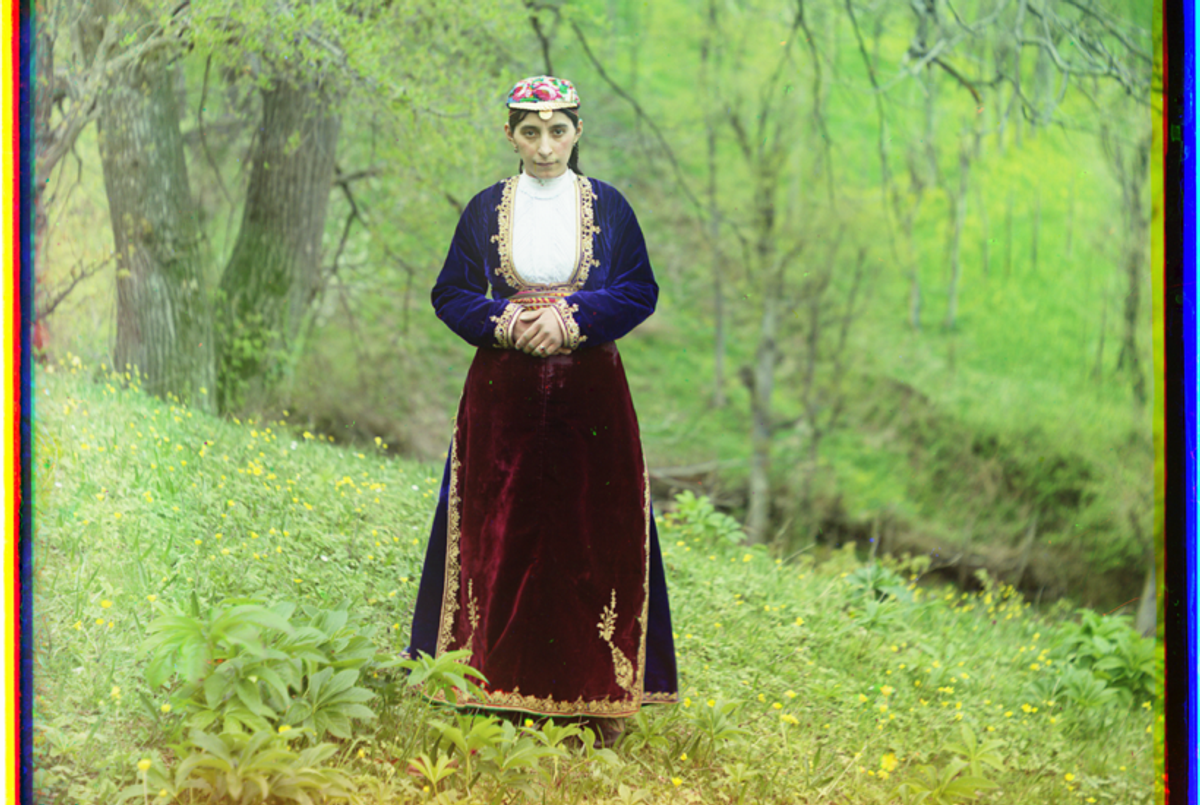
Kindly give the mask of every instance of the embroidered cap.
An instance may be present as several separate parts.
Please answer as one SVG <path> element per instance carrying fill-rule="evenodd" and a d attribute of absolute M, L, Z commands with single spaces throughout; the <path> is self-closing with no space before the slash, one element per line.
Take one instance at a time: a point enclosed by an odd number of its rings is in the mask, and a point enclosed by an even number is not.
<path fill-rule="evenodd" d="M 554 110 L 576 108 L 580 105 L 579 97 L 572 83 L 564 79 L 545 75 L 528 77 L 516 83 L 510 91 L 507 100 L 507 106 L 511 109 L 535 110 L 543 120 L 548 120 L 552 115 Z"/>

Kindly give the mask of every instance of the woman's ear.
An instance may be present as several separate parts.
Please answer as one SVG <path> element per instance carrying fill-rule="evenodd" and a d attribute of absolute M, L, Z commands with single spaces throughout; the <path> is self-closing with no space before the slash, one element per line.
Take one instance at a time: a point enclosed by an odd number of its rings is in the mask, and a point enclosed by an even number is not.
<path fill-rule="evenodd" d="M 575 138 L 576 143 L 580 137 L 582 133 L 583 123 L 583 119 L 577 119 L 575 126 L 576 131 Z"/>
<path fill-rule="evenodd" d="M 515 146 L 515 142 L 513 134 L 510 126 L 508 123 L 504 123 L 504 129 L 505 135 L 509 142 Z"/>

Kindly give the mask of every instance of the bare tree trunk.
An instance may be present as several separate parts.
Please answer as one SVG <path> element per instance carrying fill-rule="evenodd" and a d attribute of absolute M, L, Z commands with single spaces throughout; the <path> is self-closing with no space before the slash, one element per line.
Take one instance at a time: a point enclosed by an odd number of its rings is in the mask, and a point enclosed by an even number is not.
<path fill-rule="evenodd" d="M 951 278 L 948 290 L 947 314 L 944 325 L 948 331 L 955 327 L 959 284 L 961 273 L 961 251 L 962 231 L 966 214 L 970 161 L 968 152 L 964 143 L 959 156 L 959 182 L 958 193 L 954 199 L 953 214 L 954 228 L 951 255 Z"/>
<path fill-rule="evenodd" d="M 1019 555 L 1018 566 L 1011 583 L 1013 587 L 1019 587 L 1022 581 L 1028 566 L 1034 542 L 1036 538 L 1038 517 L 1037 512 L 1034 512 L 1021 545 Z"/>
<path fill-rule="evenodd" d="M 294 358 L 300 326 L 318 290 L 322 239 L 328 199 L 332 183 L 340 120 L 330 112 L 327 90 L 310 84 L 299 86 L 280 78 L 274 87 L 263 92 L 262 122 L 254 150 L 243 221 L 220 285 L 222 323 L 219 346 L 220 396 L 222 411 L 267 405 Z"/>
<path fill-rule="evenodd" d="M 712 403 L 715 408 L 723 408 L 727 402 L 725 391 L 724 367 L 726 347 L 723 283 L 724 260 L 720 240 L 720 210 L 717 198 L 717 113 L 712 90 L 714 74 L 710 67 L 717 36 L 717 4 L 710 0 L 708 7 L 708 26 L 701 52 L 702 69 L 701 82 L 707 94 L 706 125 L 707 129 L 708 193 L 709 216 L 708 227 L 709 243 L 711 247 L 714 309 L 714 381 Z"/>
<path fill-rule="evenodd" d="M 1125 148 L 1113 140 L 1106 147 L 1122 188 L 1124 239 L 1123 259 L 1126 283 L 1124 306 L 1122 343 L 1117 368 L 1126 371 L 1131 381 L 1135 402 L 1139 408 L 1144 408 L 1147 402 L 1146 383 L 1137 343 L 1140 314 L 1142 287 L 1146 280 L 1146 235 L 1149 219 L 1145 209 L 1143 196 L 1148 179 L 1150 136 L 1146 134 L 1134 144 L 1127 164 Z"/>
<path fill-rule="evenodd" d="M 175 73 L 162 50 L 135 64 L 126 80 L 115 82 L 103 97 L 99 120 L 100 150 L 117 262 L 117 333 L 113 360 L 116 371 L 139 371 L 144 389 L 161 397 L 171 393 L 186 404 L 211 411 L 214 380 L 211 311 L 204 283 L 198 215 L 189 184 L 174 83 Z M 94 33 L 114 9 L 98 3 L 92 10 L 99 18 L 91 28 Z M 85 36 L 85 48 L 95 51 L 97 39 Z"/>
<path fill-rule="evenodd" d="M 763 277 L 763 295 L 759 337 L 752 380 L 752 435 L 747 522 L 748 541 L 752 544 L 766 543 L 770 511 L 770 491 L 769 480 L 772 414 L 771 409 L 775 368 L 778 361 L 777 344 L 782 293 L 783 265 L 775 260 L 775 216 L 773 167 L 767 159 L 759 162 L 756 199 L 757 260 Z"/>
<path fill-rule="evenodd" d="M 1152 554 L 1147 566 L 1143 588 L 1135 622 L 1135 629 L 1145 637 L 1152 638 L 1156 631 L 1157 591 L 1155 577 L 1155 559 Z"/>
<path fill-rule="evenodd" d="M 923 199 L 924 187 L 914 149 L 910 146 L 908 153 L 908 165 L 911 189 L 915 198 L 903 216 L 904 237 L 911 256 L 911 263 L 909 271 L 909 322 L 914 332 L 919 332 L 921 325 L 921 304 L 922 300 L 920 280 L 920 256 L 916 252 L 916 243 L 913 236 L 914 225 Z"/>
<path fill-rule="evenodd" d="M 990 277 L 990 253 L 991 237 L 990 220 L 986 195 L 980 187 L 977 194 L 977 204 L 982 219 L 983 231 L 981 246 L 982 269 L 985 280 Z"/>

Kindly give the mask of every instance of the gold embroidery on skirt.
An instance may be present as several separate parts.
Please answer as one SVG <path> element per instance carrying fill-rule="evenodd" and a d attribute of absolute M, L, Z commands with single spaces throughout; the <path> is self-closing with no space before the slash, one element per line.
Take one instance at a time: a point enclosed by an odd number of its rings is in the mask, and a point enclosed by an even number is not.
<path fill-rule="evenodd" d="M 471 632 L 466 647 L 470 649 L 474 650 L 474 640 L 479 621 L 478 604 L 473 592 L 473 580 L 468 580 L 468 598 L 467 602 L 468 610 L 468 618 L 471 625 Z"/>
<path fill-rule="evenodd" d="M 488 691 L 483 699 L 475 699 L 457 688 L 455 699 L 448 702 L 458 707 L 472 706 L 508 710 L 517 710 L 547 715 L 583 715 L 626 716 L 635 714 L 640 708 L 640 698 L 614 701 L 606 699 L 588 701 L 581 697 L 573 701 L 562 701 L 521 694 L 518 686 L 512 691 Z M 447 702 L 441 691 L 429 698 L 439 702 Z"/>
<path fill-rule="evenodd" d="M 450 479 L 448 498 L 448 524 L 446 564 L 442 608 L 435 656 L 440 656 L 451 647 L 455 614 L 459 608 L 458 597 L 461 570 L 459 556 L 460 526 L 460 515 L 459 506 L 461 501 L 458 495 L 458 479 L 460 464 L 457 454 L 458 434 L 456 425 L 451 447 Z"/>
<path fill-rule="evenodd" d="M 614 665 L 614 673 L 617 682 L 620 687 L 636 697 L 638 692 L 634 682 L 634 669 L 630 661 L 618 647 L 613 643 L 612 637 L 615 628 L 616 612 L 616 592 L 613 588 L 610 604 L 603 609 L 601 622 L 597 624 L 602 639 L 609 644 Z"/>
<path fill-rule="evenodd" d="M 639 621 L 640 629 L 638 660 L 638 672 L 636 687 L 639 692 L 644 692 L 644 684 L 648 631 L 650 551 L 651 507 L 651 499 L 648 469 L 643 449 L 642 453 L 643 471 L 643 512 L 644 522 L 643 585 L 643 603 Z"/>

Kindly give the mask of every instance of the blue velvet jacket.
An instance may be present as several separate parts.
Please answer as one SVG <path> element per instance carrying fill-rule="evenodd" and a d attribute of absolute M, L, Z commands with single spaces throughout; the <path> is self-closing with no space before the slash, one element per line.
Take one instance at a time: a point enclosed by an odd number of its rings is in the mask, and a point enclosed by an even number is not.
<path fill-rule="evenodd" d="M 512 264 L 512 226 L 514 197 L 518 177 L 511 177 L 483 190 L 470 201 L 460 218 L 443 267 L 430 296 L 438 317 L 471 345 L 511 348 L 510 336 L 513 320 L 523 309 L 552 306 L 563 322 L 567 337 L 564 346 L 577 349 L 596 346 L 622 337 L 655 311 L 658 292 L 644 240 L 633 210 L 617 189 L 601 181 L 581 176 L 578 182 L 580 226 L 575 270 L 567 283 L 551 285 L 524 282 Z M 490 285 L 492 298 L 486 296 Z"/>

